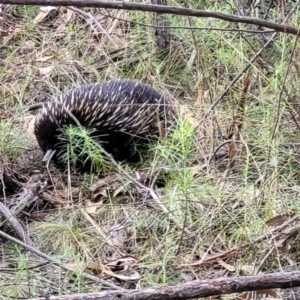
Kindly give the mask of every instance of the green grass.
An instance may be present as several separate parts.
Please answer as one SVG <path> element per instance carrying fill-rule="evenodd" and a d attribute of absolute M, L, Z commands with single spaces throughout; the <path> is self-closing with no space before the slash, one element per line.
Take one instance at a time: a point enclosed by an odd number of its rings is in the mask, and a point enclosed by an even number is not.
<path fill-rule="evenodd" d="M 13 160 L 21 153 L 22 147 L 26 146 L 25 143 L 25 139 L 24 132 L 21 130 L 17 130 L 13 129 L 13 123 L 10 121 L 4 121 L 0 122 L 0 151 L 2 158 L 6 157 L 9 159 Z"/>
<path fill-rule="evenodd" d="M 169 212 L 162 212 L 148 192 L 135 186 L 125 175 L 113 168 L 89 136 L 90 132 L 72 126 L 62 130 L 61 141 L 65 147 L 60 159 L 72 163 L 90 158 L 96 174 L 87 173 L 79 177 L 79 196 L 72 203 L 70 195 L 78 188 L 73 186 L 71 173 L 67 183 L 60 180 L 61 173 L 51 167 L 50 172 L 55 186 L 51 192 L 67 202 L 65 207 L 51 207 L 42 220 L 29 222 L 28 230 L 41 250 L 73 266 L 79 275 L 82 271 L 95 272 L 95 264 L 134 255 L 140 260 L 135 264 L 129 264 L 129 269 L 140 274 L 139 287 L 153 287 L 164 284 L 168 285 L 191 280 L 196 276 L 203 278 L 248 274 L 264 260 L 261 271 L 273 272 L 291 268 L 299 256 L 297 236 L 289 240 L 286 248 L 278 248 L 264 261 L 274 241 L 267 234 L 275 229 L 265 223 L 274 217 L 299 212 L 299 131 L 290 115 L 291 106 L 296 110 L 300 103 L 297 98 L 300 84 L 297 63 L 299 59 L 299 45 L 295 49 L 291 68 L 288 63 L 296 38 L 280 33 L 273 42 L 251 66 L 251 80 L 245 106 L 243 127 L 237 144 L 239 149 L 234 166 L 230 167 L 228 157 L 217 157 L 222 153 L 228 154 L 228 143 L 215 152 L 223 142 L 228 128 L 237 112 L 244 78 L 232 87 L 206 121 L 198 125 L 205 112 L 261 47 L 261 36 L 252 33 L 210 30 L 210 28 L 246 28 L 246 25 L 238 25 L 215 19 L 191 18 L 191 26 L 204 28 L 200 30 L 171 29 L 171 50 L 163 55 L 156 47 L 153 37 L 153 29 L 121 20 L 151 24 L 152 18 L 150 13 L 111 11 L 120 20 L 103 17 L 96 8 L 91 10 L 121 48 L 115 51 L 105 37 L 83 19 L 75 14 L 64 24 L 66 10 L 62 8 L 44 24 L 34 25 L 32 21 L 39 11 L 37 7 L 9 6 L 8 17 L 24 27 L 4 39 L 1 54 L 0 81 L 0 113 L 4 117 L 0 124 L 0 150 L 8 167 L 19 168 L 14 162 L 23 155 L 33 156 L 34 163 L 21 171 L 29 178 L 38 170 L 47 173 L 37 162 L 41 153 L 27 152 L 27 139 L 23 140 L 24 128 L 16 126 L 27 105 L 47 100 L 60 92 L 81 84 L 117 78 L 132 78 L 142 80 L 177 100 L 178 112 L 166 139 L 153 144 L 139 165 L 121 165 L 132 177 L 153 189 Z M 52 285 L 45 280 L 35 286 L 31 277 L 40 278 L 43 268 L 29 268 L 39 263 L 33 255 L 8 244 L 2 247 L 3 259 L 13 257 L 13 272 L 0 279 L 0 296 L 23 297 L 38 295 Z M 61 280 L 52 288 L 60 294 L 78 293 L 96 290 L 95 284 L 56 268 Z M 238 255 L 229 255 L 224 261 L 235 270 L 230 272 L 216 262 L 204 265 L 192 264 L 208 256 L 232 250 L 249 243 L 251 247 L 244 248 Z M 235 2 L 222 3 L 217 1 L 191 1 L 190 7 L 233 13 Z M 170 26 L 190 26 L 187 17 L 167 15 Z M 270 16 L 281 18 L 283 12 L 271 7 Z M 23 45 L 32 40 L 35 46 L 28 53 Z M 294 102 L 284 93 L 280 101 L 280 91 L 283 84 Z M 296 24 L 299 14 L 299 8 L 289 22 Z M 50 74 L 41 74 L 41 68 L 52 67 Z M 267 236 L 261 243 L 254 242 L 261 236 Z M 181 226 L 190 231 L 190 235 L 183 232 Z M 5 117 L 13 111 L 14 118 Z M 105 278 L 98 267 L 99 277 Z M 180 111 L 183 104 L 187 113 Z M 174 0 L 169 5 L 179 5 Z M 137 286 L 134 280 L 130 287 Z M 41 209 L 38 205 L 32 211 Z"/>
<path fill-rule="evenodd" d="M 58 158 L 60 162 L 74 166 L 78 164 L 86 165 L 90 162 L 91 166 L 91 170 L 97 173 L 106 173 L 111 170 L 112 166 L 110 165 L 109 160 L 101 150 L 101 145 L 97 144 L 97 141 L 90 136 L 92 132 L 86 129 L 82 128 L 82 129 L 75 126 L 68 126 L 64 128 L 59 136 L 59 144 L 61 149 L 58 154 Z"/>

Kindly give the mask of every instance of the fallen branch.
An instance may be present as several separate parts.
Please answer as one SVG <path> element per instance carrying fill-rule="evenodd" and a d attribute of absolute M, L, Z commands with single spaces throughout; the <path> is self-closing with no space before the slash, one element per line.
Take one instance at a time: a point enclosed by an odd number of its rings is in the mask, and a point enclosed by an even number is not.
<path fill-rule="evenodd" d="M 300 286 L 300 271 L 295 271 L 293 272 L 284 272 L 254 276 L 245 276 L 230 278 L 224 278 L 205 280 L 199 280 L 176 285 L 177 286 L 168 286 L 138 290 L 133 290 L 111 291 L 86 294 L 82 294 L 59 296 L 51 296 L 46 299 L 53 300 L 73 300 L 77 299 L 118 300 L 167 300 L 171 299 L 175 300 L 192 299 L 217 295 L 234 293 L 246 291 L 251 291 L 276 288 L 288 288 Z M 45 297 L 33 299 L 31 300 L 44 300 Z"/>
<path fill-rule="evenodd" d="M 161 13 L 172 14 L 186 16 L 191 16 L 209 18 L 214 18 L 236 23 L 241 23 L 254 25 L 271 29 L 280 32 L 296 35 L 298 34 L 299 28 L 287 25 L 283 25 L 257 18 L 252 17 L 240 16 L 211 11 L 206 11 L 187 8 L 171 6 L 158 5 L 120 1 L 113 1 L 113 2 L 97 0 L 88 0 L 90 1 L 82 0 L 2 0 L 1 3 L 4 4 L 29 5 L 52 6 L 65 6 L 88 7 L 94 7 L 112 9 L 119 9 Z"/>
<path fill-rule="evenodd" d="M 32 247 L 35 247 L 35 245 L 27 233 L 23 228 L 18 220 L 14 215 L 9 209 L 9 208 L 2 203 L 0 201 L 0 213 L 5 219 L 5 221 L 8 221 L 12 229 L 16 232 L 20 239 L 22 239 L 24 243 Z"/>

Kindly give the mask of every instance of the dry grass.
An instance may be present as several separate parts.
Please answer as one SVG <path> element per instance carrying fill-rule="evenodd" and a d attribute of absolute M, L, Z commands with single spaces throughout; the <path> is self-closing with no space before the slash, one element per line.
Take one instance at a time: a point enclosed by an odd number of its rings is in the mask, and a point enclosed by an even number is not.
<path fill-rule="evenodd" d="M 199 122 L 205 112 L 231 81 L 245 66 L 260 48 L 262 36 L 247 33 L 212 31 L 210 27 L 233 27 L 222 21 L 191 18 L 192 27 L 206 27 L 206 30 L 173 29 L 170 50 L 167 55 L 160 54 L 154 41 L 152 28 L 139 25 L 134 22 L 151 24 L 152 20 L 148 13 L 86 9 L 101 23 L 118 47 L 117 50 L 87 18 L 64 8 L 53 10 L 37 24 L 32 21 L 41 13 L 38 7 L 20 6 L 7 6 L 0 21 L 1 44 L 0 53 L 0 115 L 1 119 L 0 134 L 7 139 L 0 140 L 1 168 L 5 177 L 14 176 L 25 185 L 37 174 L 48 176 L 40 161 L 42 155 L 33 139 L 28 137 L 26 120 L 35 114 L 26 110 L 30 105 L 47 101 L 60 92 L 79 85 L 116 78 L 135 78 L 151 84 L 160 92 L 178 100 L 193 117 L 188 123 L 182 107 L 178 110 L 185 117 L 177 119 L 168 140 L 160 143 L 151 149 L 152 155 L 139 167 L 122 165 L 133 177 L 150 186 L 157 177 L 157 182 L 153 187 L 168 210 L 177 219 L 178 225 L 156 207 L 150 195 L 139 189 L 120 173 L 103 174 L 99 177 L 92 174 L 83 175 L 74 182 L 70 175 L 64 180 L 61 172 L 52 167 L 51 172 L 53 178 L 55 195 L 64 202 L 64 206 L 51 205 L 41 197 L 29 211 L 29 217 L 21 219 L 41 250 L 60 259 L 77 270 L 89 272 L 128 288 L 155 286 L 183 282 L 195 279 L 279 271 L 298 268 L 298 236 L 281 240 L 275 228 L 299 213 L 299 130 L 291 116 L 291 105 L 297 110 L 297 94 L 300 84 L 298 66 L 300 51 L 298 44 L 294 50 L 295 37 L 280 34 L 251 67 L 251 81 L 247 96 L 242 130 L 238 141 L 239 151 L 232 157 L 236 163 L 229 166 L 228 143 L 220 147 L 237 111 L 244 80 L 233 86 L 208 119 L 195 129 L 192 124 Z M 9 297 L 26 297 L 40 295 L 48 290 L 52 293 L 76 293 L 97 290 L 97 285 L 60 270 L 60 280 L 54 282 L 49 279 L 33 256 L 14 244 L 2 243 L 2 267 L 12 270 L 0 277 L 0 294 Z M 171 26 L 190 26 L 188 19 L 177 16 L 167 16 Z M 218 7 L 217 2 L 210 1 L 205 8 L 233 12 L 231 6 Z M 283 11 L 275 7 L 268 13 L 281 19 Z M 19 190 L 12 186 L 6 200 L 13 199 Z M 289 22 L 296 25 L 300 11 L 296 10 Z M 279 97 L 282 86 L 290 93 Z M 190 234 L 183 233 L 178 224 L 183 224 Z M 282 230 L 296 226 L 295 220 Z M 217 253 L 222 260 L 213 259 Z M 288 66 L 290 54 L 293 60 Z M 236 252 L 231 249 L 243 249 Z"/>

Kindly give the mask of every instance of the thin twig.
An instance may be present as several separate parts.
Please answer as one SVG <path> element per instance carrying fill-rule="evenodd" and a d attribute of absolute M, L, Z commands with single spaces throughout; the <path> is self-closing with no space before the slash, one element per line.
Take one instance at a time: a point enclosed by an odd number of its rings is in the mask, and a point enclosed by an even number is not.
<path fill-rule="evenodd" d="M 9 223 L 11 227 L 24 242 L 25 243 L 30 246 L 34 247 L 34 243 L 29 236 L 23 229 L 20 223 L 17 219 L 9 209 L 7 206 L 0 202 L 0 213 Z"/>
<path fill-rule="evenodd" d="M 2 166 L 1 165 L 0 175 L 2 187 L 3 196 L 4 200 L 4 203 L 7 203 L 6 196 L 6 188 L 3 176 L 3 171 L 4 167 Z"/>

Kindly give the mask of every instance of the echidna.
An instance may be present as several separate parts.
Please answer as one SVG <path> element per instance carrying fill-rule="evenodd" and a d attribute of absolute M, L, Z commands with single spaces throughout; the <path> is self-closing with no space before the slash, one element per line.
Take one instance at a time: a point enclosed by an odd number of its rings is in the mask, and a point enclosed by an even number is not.
<path fill-rule="evenodd" d="M 114 80 L 101 83 L 87 85 L 72 89 L 65 94 L 58 97 L 57 101 L 46 103 L 41 112 L 36 118 L 35 122 L 34 131 L 39 145 L 46 155 L 56 150 L 53 159 L 57 162 L 56 154 L 60 152 L 60 142 L 58 136 L 65 125 L 76 125 L 74 116 L 84 128 L 90 129 L 94 130 L 92 135 L 97 138 L 103 148 L 109 153 L 118 161 L 128 160 L 129 162 L 137 159 L 132 157 L 132 146 L 135 141 L 144 144 L 149 142 L 149 140 L 155 136 L 159 136 L 160 132 L 165 129 L 168 112 L 168 108 L 163 97 L 150 86 L 133 80 Z"/>

